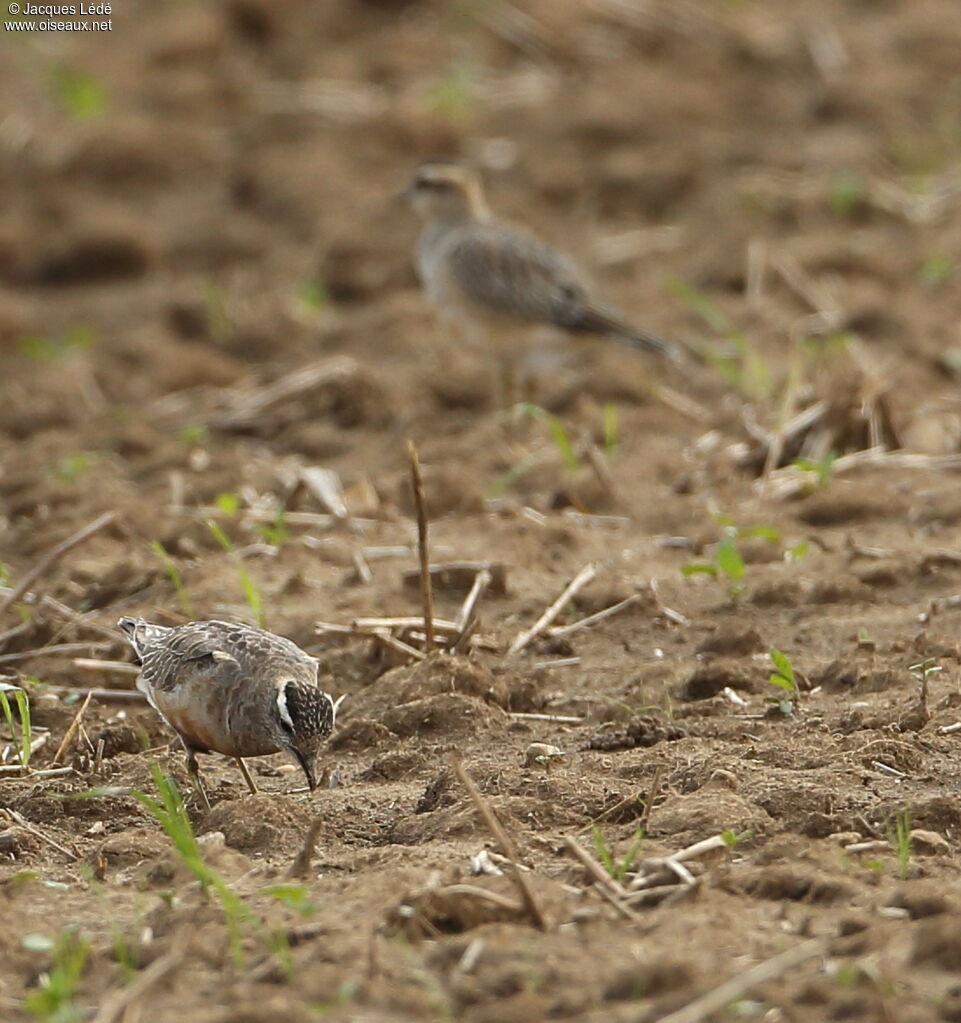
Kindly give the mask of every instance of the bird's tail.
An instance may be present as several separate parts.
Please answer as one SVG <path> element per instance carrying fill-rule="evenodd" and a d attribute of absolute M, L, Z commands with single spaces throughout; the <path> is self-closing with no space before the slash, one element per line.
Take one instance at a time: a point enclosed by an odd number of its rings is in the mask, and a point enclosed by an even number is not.
<path fill-rule="evenodd" d="M 145 649 L 162 638 L 170 630 L 165 627 L 153 624 L 141 619 L 123 617 L 117 623 L 118 627 L 125 635 L 128 641 L 133 648 L 138 658 L 142 658 Z"/>
<path fill-rule="evenodd" d="M 636 349 L 652 351 L 674 362 L 683 361 L 683 351 L 679 346 L 652 333 L 638 329 L 627 323 L 614 311 L 592 306 L 584 310 L 570 329 L 604 335 L 617 342 Z"/>

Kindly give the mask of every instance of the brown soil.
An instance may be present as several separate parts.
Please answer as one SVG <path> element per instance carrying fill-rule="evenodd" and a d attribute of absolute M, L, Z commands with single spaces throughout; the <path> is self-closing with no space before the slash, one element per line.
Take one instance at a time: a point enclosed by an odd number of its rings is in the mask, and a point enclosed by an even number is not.
<path fill-rule="evenodd" d="M 250 619 L 235 565 L 203 523 L 212 506 L 263 596 L 268 625 L 319 656 L 325 689 L 348 696 L 324 762 L 331 785 L 308 799 L 280 756 L 250 763 L 263 793 L 251 797 L 231 762 L 202 757 L 214 810 L 187 805 L 205 857 L 249 907 L 237 965 L 219 899 L 205 897 L 153 817 L 128 793 L 153 790 L 152 760 L 185 783 L 181 757 L 163 724 L 145 706 L 92 702 L 67 757 L 71 775 L 0 775 L 0 1018 L 21 1020 L 59 971 L 42 941 L 72 927 L 90 949 L 70 1005 L 49 1007 L 50 1020 L 244 1021 L 359 1020 L 654 1021 L 774 954 L 817 937 L 821 954 L 744 994 L 714 1019 L 961 1020 L 959 733 L 941 731 L 961 717 L 958 657 L 958 479 L 935 460 L 841 470 L 788 499 L 760 490 L 745 419 L 775 430 L 791 359 L 801 365 L 796 407 L 823 397 L 838 454 L 880 441 L 929 456 L 955 455 L 961 433 L 957 400 L 961 9 L 955 0 L 446 3 L 442 0 L 238 0 L 193 4 L 128 1 L 115 6 L 112 34 L 3 35 L 0 258 L 0 556 L 14 585 L 56 544 L 108 509 L 116 522 L 64 556 L 0 622 L 0 671 L 31 678 L 34 726 L 50 732 L 30 767 L 47 769 L 78 707 L 63 690 L 128 686 L 132 676 L 78 666 L 73 658 L 127 659 L 113 623 L 124 613 L 177 623 L 184 608 L 151 543 L 161 542 L 181 573 L 193 616 Z M 396 197 L 418 159 L 456 152 L 487 165 L 494 206 L 578 253 L 614 300 L 646 326 L 711 356 L 683 370 L 602 342 L 551 344 L 539 354 L 538 401 L 562 422 L 580 456 L 571 470 L 543 421 L 507 422 L 494 411 L 485 355 L 458 349 L 425 307 L 409 261 L 416 227 Z M 419 611 L 404 441 L 416 441 L 425 472 L 434 561 L 498 560 L 507 573 L 481 600 L 478 639 L 469 657 L 409 666 L 372 640 L 315 633 L 313 624 Z M 695 886 L 621 916 L 564 844 L 573 835 L 593 856 L 592 822 L 620 857 L 643 822 L 640 863 L 724 831 L 743 834 L 738 844 L 691 864 Z M 450 767 L 456 751 L 516 843 L 545 925 L 536 930 L 508 874 L 471 877 L 471 861 L 493 838 Z M 591 560 L 602 570 L 559 619 L 569 623 L 659 581 L 619 615 L 504 659 L 508 646 Z M 737 587 L 681 567 L 713 559 L 723 528 L 717 512 L 736 522 L 746 572 Z M 338 472 L 352 521 L 297 519 L 327 512 L 299 477 L 311 465 Z M 769 703 L 772 646 L 789 655 L 804 692 L 790 715 Z M 453 619 L 472 578 L 457 569 L 438 579 L 436 614 Z M 313 819 L 321 826 L 306 881 L 284 881 Z M 258 403 L 267 385 L 301 369 L 317 373 L 296 395 Z M 919 833 L 901 865 L 889 838 L 903 809 Z M 663 403 L 658 384 L 698 403 L 704 422 Z M 908 667 L 933 657 L 926 702 Z M 524 758 L 532 742 L 559 747 L 564 757 Z M 575 723 L 516 717 L 518 713 L 562 714 Z M 301 883 L 283 902 L 268 888 Z M 617 442 L 602 452 L 613 413 Z M 270 507 L 289 511 L 278 533 Z M 283 932 L 289 958 L 269 946 Z"/>

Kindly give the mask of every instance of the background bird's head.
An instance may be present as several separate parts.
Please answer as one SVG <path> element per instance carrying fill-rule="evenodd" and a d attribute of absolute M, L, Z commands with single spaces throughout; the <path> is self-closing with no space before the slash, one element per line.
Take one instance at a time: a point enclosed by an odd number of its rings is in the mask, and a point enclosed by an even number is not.
<path fill-rule="evenodd" d="M 317 786 L 316 761 L 322 742 L 333 730 L 336 707 L 331 698 L 312 682 L 290 680 L 278 684 L 274 719 L 277 730 L 278 745 L 298 762 L 305 774 L 309 788 L 313 790 Z"/>
<path fill-rule="evenodd" d="M 432 161 L 420 165 L 415 171 L 412 181 L 405 194 L 416 214 L 424 220 L 485 219 L 488 215 L 482 184 L 479 174 L 473 168 L 454 162 Z"/>

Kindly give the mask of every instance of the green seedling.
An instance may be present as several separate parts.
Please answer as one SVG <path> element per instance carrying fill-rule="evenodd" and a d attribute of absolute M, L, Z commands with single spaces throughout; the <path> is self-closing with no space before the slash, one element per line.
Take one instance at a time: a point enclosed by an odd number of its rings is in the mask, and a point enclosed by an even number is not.
<path fill-rule="evenodd" d="M 88 75 L 61 69 L 54 73 L 51 80 L 51 91 L 65 112 L 77 120 L 89 120 L 100 116 L 105 112 L 107 104 L 105 91 L 97 80 Z"/>
<path fill-rule="evenodd" d="M 0 585 L 9 586 L 13 579 L 13 575 L 8 565 L 1 561 L 0 562 Z"/>
<path fill-rule="evenodd" d="M 206 308 L 208 329 L 211 337 L 215 340 L 221 342 L 226 340 L 233 334 L 234 324 L 229 312 L 226 292 L 219 284 L 213 281 L 208 281 L 204 289 L 204 303 Z"/>
<path fill-rule="evenodd" d="M 96 458 L 86 453 L 80 452 L 60 460 L 53 471 L 53 475 L 63 482 L 73 484 L 94 462 Z"/>
<path fill-rule="evenodd" d="M 528 417 L 545 424 L 548 429 L 554 444 L 568 469 L 575 471 L 580 468 L 580 463 L 566 428 L 560 419 L 539 406 L 529 403 L 521 403 L 515 407 L 514 411 L 523 417 Z"/>
<path fill-rule="evenodd" d="M 721 833 L 721 838 L 728 848 L 733 848 L 743 842 L 750 840 L 753 836 L 753 832 L 749 830 L 739 832 L 734 829 L 727 829 Z"/>
<path fill-rule="evenodd" d="M 77 986 L 83 974 L 90 952 L 90 944 L 72 929 L 67 928 L 60 933 L 54 942 L 42 935 L 29 935 L 24 939 L 25 947 L 35 951 L 45 951 L 50 953 L 52 962 L 49 972 L 41 974 L 38 987 L 29 993 L 23 1001 L 23 1009 L 34 1018 L 55 1023 L 78 1023 L 88 1015 L 73 1002 Z"/>
<path fill-rule="evenodd" d="M 269 545 L 277 547 L 282 546 L 289 538 L 289 533 L 286 527 L 286 509 L 278 506 L 274 522 L 270 524 L 261 524 L 256 527 L 258 532 Z"/>
<path fill-rule="evenodd" d="M 95 334 L 86 327 L 74 327 L 65 334 L 57 337 L 51 337 L 40 335 L 27 335 L 20 338 L 17 343 L 18 352 L 25 357 L 41 362 L 58 363 L 73 353 L 88 349 L 95 343 Z"/>
<path fill-rule="evenodd" d="M 539 464 L 547 457 L 548 449 L 540 448 L 527 454 L 506 472 L 494 481 L 485 493 L 485 498 L 490 499 L 495 498 L 508 489 L 534 467 Z"/>
<path fill-rule="evenodd" d="M 257 923 L 252 913 L 240 897 L 235 894 L 221 875 L 203 859 L 179 790 L 175 782 L 164 774 L 158 763 L 152 762 L 151 773 L 160 798 L 155 798 L 141 791 L 134 791 L 130 793 L 154 818 L 167 835 L 184 866 L 194 875 L 205 895 L 215 894 L 222 908 L 228 929 L 233 958 L 238 968 L 243 968 L 245 961 L 241 940 L 242 928 L 245 923 Z"/>
<path fill-rule="evenodd" d="M 210 435 L 207 427 L 202 424 L 194 424 L 185 427 L 178 432 L 178 440 L 184 444 L 190 446 L 201 446 L 206 444 L 209 440 Z"/>
<path fill-rule="evenodd" d="M 258 625 L 262 628 L 266 628 L 266 621 L 263 604 L 260 592 L 247 570 L 242 559 L 221 527 L 211 519 L 206 519 L 207 525 L 212 534 L 225 551 L 234 562 L 245 599 Z"/>
<path fill-rule="evenodd" d="M 895 814 L 890 835 L 890 841 L 895 852 L 898 864 L 898 875 L 901 880 L 907 879 L 910 868 L 912 850 L 911 823 L 910 811 L 907 807 Z"/>
<path fill-rule="evenodd" d="M 728 1007 L 729 1011 L 739 1018 L 760 1018 L 769 1012 L 771 1007 L 765 1002 L 752 999 L 741 999 L 731 1003 Z"/>
<path fill-rule="evenodd" d="M 766 702 L 775 703 L 782 714 L 791 715 L 800 705 L 800 691 L 798 687 L 794 668 L 788 656 L 780 651 L 773 648 L 769 651 L 769 656 L 775 669 L 769 677 L 770 684 L 782 690 L 785 695 L 766 698 Z"/>
<path fill-rule="evenodd" d="M 276 884 L 263 889 L 269 896 L 283 905 L 293 910 L 303 917 L 308 918 L 316 914 L 319 909 L 318 905 L 309 898 L 309 891 L 305 885 L 293 884 Z"/>
<path fill-rule="evenodd" d="M 744 561 L 736 542 L 736 533 L 725 527 L 724 534 L 719 542 L 715 545 L 711 562 L 690 562 L 681 566 L 681 573 L 686 578 L 701 574 L 706 574 L 718 578 L 723 578 L 727 580 L 730 595 L 735 598 L 743 592 L 742 582 L 746 569 Z"/>
<path fill-rule="evenodd" d="M 306 276 L 301 281 L 296 294 L 298 303 L 303 310 L 313 316 L 320 314 L 327 306 L 329 302 L 327 291 L 322 281 L 314 276 Z"/>
<path fill-rule="evenodd" d="M 835 216 L 848 218 L 865 204 L 868 192 L 867 183 L 862 175 L 856 171 L 848 169 L 837 172 L 831 182 L 828 201 L 830 209 Z"/>
<path fill-rule="evenodd" d="M 599 826 L 595 824 L 592 828 L 592 837 L 598 858 L 611 878 L 617 882 L 621 882 L 633 865 L 644 838 L 644 832 L 639 827 L 635 832 L 630 845 L 620 863 L 615 862 L 612 851 L 608 845 Z"/>
<path fill-rule="evenodd" d="M 836 451 L 831 450 L 817 460 L 802 458 L 795 459 L 791 464 L 798 468 L 814 475 L 814 484 L 812 489 L 821 489 L 829 482 L 833 475 L 835 463 L 839 457 Z"/>
<path fill-rule="evenodd" d="M 0 683 L 0 706 L 13 740 L 18 744 L 18 760 L 23 768 L 28 768 L 30 759 L 32 739 L 31 718 L 29 699 L 27 693 L 21 688 L 4 683 Z M 10 701 L 11 697 L 16 704 L 19 727 L 15 727 L 13 708 Z"/>
<path fill-rule="evenodd" d="M 943 671 L 943 667 L 937 663 L 936 658 L 927 658 L 919 663 L 909 666 L 909 671 L 914 679 L 920 683 L 925 683 L 930 676 Z"/>
<path fill-rule="evenodd" d="M 612 402 L 607 402 L 604 407 L 604 450 L 606 454 L 610 456 L 615 450 L 619 441 L 618 414 L 617 406 Z"/>
<path fill-rule="evenodd" d="M 436 81 L 427 91 L 427 104 L 431 113 L 451 121 L 461 120 L 466 116 L 471 107 L 476 76 L 471 65 L 464 61 L 453 61 L 447 67 L 443 77 Z"/>
<path fill-rule="evenodd" d="M 160 541 L 152 541 L 150 547 L 160 560 L 168 577 L 176 592 L 183 614 L 189 619 L 193 619 L 193 607 L 185 588 L 181 574 L 175 562 Z"/>
<path fill-rule="evenodd" d="M 924 258 L 918 273 L 919 279 L 923 286 L 930 289 L 935 289 L 943 284 L 954 275 L 956 267 L 954 262 L 949 256 L 942 254 L 931 254 Z"/>
<path fill-rule="evenodd" d="M 241 501 L 238 495 L 233 493 L 226 492 L 217 495 L 215 501 L 215 505 L 219 511 L 223 514 L 231 517 L 237 515 L 240 510 L 241 505 Z"/>
<path fill-rule="evenodd" d="M 784 555 L 784 560 L 794 562 L 799 561 L 807 555 L 810 549 L 810 544 L 806 541 L 801 541 L 785 550 Z"/>

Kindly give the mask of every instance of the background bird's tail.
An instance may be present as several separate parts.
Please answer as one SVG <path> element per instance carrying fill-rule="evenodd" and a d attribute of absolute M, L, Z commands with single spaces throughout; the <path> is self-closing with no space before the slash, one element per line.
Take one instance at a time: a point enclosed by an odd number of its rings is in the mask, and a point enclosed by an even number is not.
<path fill-rule="evenodd" d="M 127 617 L 122 617 L 117 624 L 119 629 L 123 632 L 136 653 L 137 657 L 142 659 L 144 650 L 152 644 L 160 640 L 170 629 L 150 623 L 144 620 Z"/>
<path fill-rule="evenodd" d="M 627 323 L 618 315 L 612 311 L 594 307 L 590 307 L 583 312 L 569 329 L 600 334 L 606 336 L 615 341 L 633 348 L 655 352 L 672 361 L 678 362 L 683 360 L 683 350 L 677 345 L 649 332 L 638 329 Z"/>

